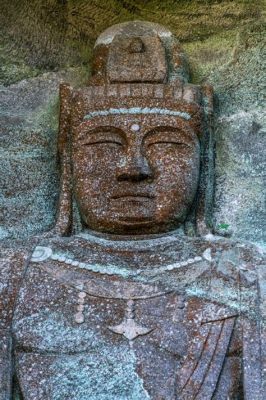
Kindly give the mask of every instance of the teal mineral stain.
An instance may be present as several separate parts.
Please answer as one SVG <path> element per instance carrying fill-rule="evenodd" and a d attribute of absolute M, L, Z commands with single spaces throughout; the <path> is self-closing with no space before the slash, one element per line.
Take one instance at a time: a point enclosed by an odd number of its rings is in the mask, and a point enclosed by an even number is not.
<path fill-rule="evenodd" d="M 60 351 L 60 353 L 77 352 L 77 351 L 82 352 L 97 348 L 99 350 L 103 342 L 94 331 L 85 326 L 73 326 L 65 320 L 61 313 L 52 312 L 48 309 L 43 310 L 21 319 L 15 322 L 14 326 L 18 340 L 22 337 L 27 337 L 27 335 L 33 335 L 34 337 L 38 337 L 38 344 L 35 344 L 37 351 L 53 352 Z"/>
<path fill-rule="evenodd" d="M 61 400 L 69 398 L 77 400 L 107 400 L 111 399 L 122 400 L 128 399 L 135 400 L 149 400 L 150 398 L 143 386 L 143 380 L 135 373 L 135 358 L 124 343 L 120 348 L 106 345 L 101 348 L 101 352 L 69 356 L 58 356 L 55 361 L 51 366 L 52 369 L 49 381 L 50 391 L 52 400 Z"/>
<path fill-rule="evenodd" d="M 25 337 L 27 333 L 39 339 L 34 349 L 38 355 L 30 364 L 34 372 L 34 362 L 41 363 L 44 357 L 49 357 L 50 362 L 46 366 L 48 375 L 43 384 L 40 378 L 39 391 L 52 400 L 62 400 L 66 399 L 79 400 L 107 400 L 111 399 L 122 400 L 126 399 L 137 400 L 151 400 L 143 385 L 143 381 L 136 371 L 136 358 L 133 349 L 130 349 L 128 341 L 124 340 L 114 346 L 111 342 L 107 341 L 99 334 L 85 326 L 74 327 L 67 323 L 60 313 L 52 313 L 48 309 L 23 319 L 16 323 L 15 327 L 18 334 L 18 341 L 21 335 Z M 19 365 L 27 364 L 28 357 L 32 357 L 32 354 L 24 354 L 17 359 Z M 29 378 L 33 372 L 28 371 Z M 35 375 L 34 379 L 39 379 Z"/>

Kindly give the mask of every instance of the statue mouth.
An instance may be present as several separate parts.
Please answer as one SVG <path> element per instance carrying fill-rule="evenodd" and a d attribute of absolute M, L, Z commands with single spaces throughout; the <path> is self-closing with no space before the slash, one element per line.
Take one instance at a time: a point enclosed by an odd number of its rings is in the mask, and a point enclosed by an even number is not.
<path fill-rule="evenodd" d="M 114 207 L 133 207 L 133 209 L 136 207 L 147 208 L 152 202 L 155 196 L 145 193 L 134 193 L 136 194 L 128 193 L 124 193 L 126 194 L 117 195 L 112 197 L 111 200 L 111 205 L 112 203 Z"/>
<path fill-rule="evenodd" d="M 125 193 L 117 194 L 111 197 L 111 199 L 115 200 L 118 199 L 132 200 L 141 201 L 155 198 L 155 195 L 149 193 L 137 192 L 133 193 L 131 192 L 127 192 Z"/>

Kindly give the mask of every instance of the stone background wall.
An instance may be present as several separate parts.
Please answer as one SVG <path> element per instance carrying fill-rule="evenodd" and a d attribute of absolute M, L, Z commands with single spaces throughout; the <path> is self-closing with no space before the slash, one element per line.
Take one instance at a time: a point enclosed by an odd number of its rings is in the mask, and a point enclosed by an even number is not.
<path fill-rule="evenodd" d="M 216 96 L 215 134 L 216 138 L 216 178 L 215 221 L 217 229 L 224 232 L 231 231 L 234 236 L 260 243 L 265 241 L 266 222 L 265 209 L 265 108 L 263 109 L 263 80 L 265 83 L 265 66 L 263 60 L 265 29 L 265 2 L 244 0 L 229 1 L 197 0 L 187 1 L 165 0 L 0 0 L 0 50 L 0 118 L 0 238 L 23 236 L 42 232 L 50 228 L 54 222 L 58 192 L 58 175 L 56 153 L 56 139 L 58 124 L 58 86 L 61 81 L 67 81 L 75 85 L 83 84 L 87 80 L 93 45 L 99 33 L 112 24 L 137 19 L 165 24 L 179 38 L 190 59 L 193 84 L 208 81 L 214 85 Z"/>

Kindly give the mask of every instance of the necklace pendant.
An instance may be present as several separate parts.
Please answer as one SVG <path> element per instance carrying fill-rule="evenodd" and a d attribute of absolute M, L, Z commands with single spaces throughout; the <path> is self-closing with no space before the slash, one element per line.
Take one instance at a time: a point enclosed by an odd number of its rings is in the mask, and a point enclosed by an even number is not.
<path fill-rule="evenodd" d="M 132 341 L 139 336 L 147 334 L 152 331 L 152 330 L 153 329 L 144 327 L 136 323 L 134 319 L 135 318 L 134 307 L 134 301 L 132 300 L 128 300 L 127 305 L 125 317 L 123 321 L 119 324 L 115 326 L 109 326 L 108 329 L 117 334 L 123 335 L 125 337 L 131 342 Z"/>
<path fill-rule="evenodd" d="M 134 340 L 136 338 L 141 335 L 144 335 L 152 331 L 152 329 L 146 328 L 138 324 L 132 319 L 127 318 L 123 320 L 121 324 L 114 326 L 109 326 L 108 329 L 109 329 L 113 332 L 124 336 L 125 337 L 130 341 Z"/>
<path fill-rule="evenodd" d="M 76 323 L 80 324 L 84 323 L 85 319 L 84 313 L 84 305 L 86 294 L 84 291 L 80 291 L 78 295 L 78 299 L 77 312 L 74 317 Z M 82 288 L 80 289 L 83 289 L 83 285 Z"/>

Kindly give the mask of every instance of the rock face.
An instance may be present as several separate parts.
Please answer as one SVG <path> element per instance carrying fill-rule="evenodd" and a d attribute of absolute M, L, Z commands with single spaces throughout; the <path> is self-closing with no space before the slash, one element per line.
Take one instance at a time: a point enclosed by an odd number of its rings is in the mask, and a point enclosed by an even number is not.
<path fill-rule="evenodd" d="M 23 237 L 50 229 L 54 222 L 58 193 L 56 148 L 58 123 L 58 85 L 61 80 L 75 83 L 84 82 L 84 72 L 82 68 L 70 69 L 89 62 L 94 42 L 101 31 L 114 23 L 135 19 L 145 19 L 154 22 L 161 22 L 178 36 L 190 60 L 193 83 L 209 82 L 214 86 L 216 97 L 215 133 L 216 137 L 216 172 L 215 219 L 217 231 L 257 242 L 265 241 L 265 221 L 264 210 L 265 186 L 263 179 L 264 164 L 263 155 L 263 127 L 265 123 L 262 100 L 263 67 L 261 59 L 263 43 L 263 2 L 250 3 L 241 1 L 227 2 L 200 1 L 182 2 L 170 0 L 166 2 L 152 1 L 110 1 L 107 5 L 97 2 L 70 4 L 66 1 L 12 1 L 2 0 L 1 26 L 3 35 L 1 39 L 1 114 L 0 131 L 2 171 L 0 189 L 1 208 L 0 237 Z"/>
<path fill-rule="evenodd" d="M 57 145 L 58 115 L 58 90 L 60 82 L 71 79 L 72 72 L 63 73 L 45 73 L 36 78 L 32 78 L 1 88 L 0 104 L 1 110 L 0 140 L 1 146 L 0 154 L 1 164 L 1 174 L 0 179 L 1 219 L 0 238 L 26 236 L 41 232 L 50 228 L 54 221 L 58 192 L 58 174 L 56 149 Z"/>
<path fill-rule="evenodd" d="M 16 116 L 22 127 L 18 142 L 22 149 L 15 165 L 18 171 L 9 185 L 15 191 L 7 193 L 19 199 L 20 190 L 25 193 L 20 204 L 33 203 L 29 216 L 37 216 L 35 220 L 28 220 L 21 206 L 9 212 L 15 217 L 6 236 L 27 235 L 48 229 L 53 220 L 54 210 L 58 209 L 55 226 L 48 234 L 1 242 L 0 263 L 0 399 L 27 400 L 86 400 L 130 399 L 149 400 L 233 399 L 258 400 L 265 399 L 263 376 L 265 351 L 263 310 L 264 298 L 262 276 L 264 265 L 263 252 L 257 246 L 238 240 L 227 239 L 213 234 L 215 229 L 228 234 L 230 226 L 224 222 L 212 227 L 214 159 L 213 122 L 213 87 L 209 84 L 194 84 L 190 82 L 185 55 L 179 43 L 167 28 L 151 22 L 133 21 L 114 25 L 99 36 L 94 49 L 93 68 L 89 81 L 77 88 L 65 83 L 60 85 L 59 135 L 56 144 L 57 114 L 53 106 L 60 80 L 71 81 L 71 72 L 43 75 L 14 84 L 5 89 L 4 114 L 11 128 Z M 236 170 L 237 161 L 247 148 L 249 125 L 257 134 L 258 123 L 231 124 L 243 114 L 231 101 L 236 93 L 228 89 L 224 98 L 220 92 L 220 109 L 229 102 L 231 115 L 221 114 L 216 116 L 215 126 L 221 128 L 221 144 L 226 130 L 233 152 L 225 150 L 217 154 L 217 185 L 225 188 L 233 175 L 233 185 L 242 178 L 244 169 Z M 216 219 L 224 206 L 236 212 L 227 200 L 232 192 L 228 191 L 224 199 L 216 202 Z M 16 154 L 12 139 L 6 142 L 7 154 Z M 18 99 L 13 114 L 7 111 L 12 108 L 12 87 Z M 49 200 L 47 209 L 40 207 L 46 196 Z M 75 84 L 82 75 L 73 70 Z M 55 174 L 59 164 L 60 185 Z M 238 147 L 241 128 L 244 139 Z M 43 160 L 43 169 L 39 168 L 40 161 L 36 154 Z"/>

